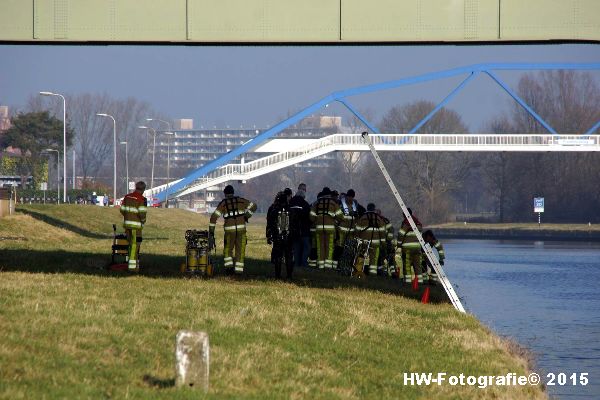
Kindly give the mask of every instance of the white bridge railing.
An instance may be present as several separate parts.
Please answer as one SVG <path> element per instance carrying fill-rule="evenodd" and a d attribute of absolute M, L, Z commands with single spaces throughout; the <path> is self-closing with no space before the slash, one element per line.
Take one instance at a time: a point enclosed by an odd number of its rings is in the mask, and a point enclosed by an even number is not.
<path fill-rule="evenodd" d="M 373 134 L 369 136 L 377 151 L 466 151 L 479 152 L 483 151 L 538 152 L 558 151 L 563 152 L 600 151 L 600 136 L 523 134 L 433 134 L 429 135 L 417 134 Z M 307 145 L 290 150 L 266 156 L 250 162 L 241 164 L 227 164 L 215 170 L 178 193 L 173 193 L 173 197 L 180 197 L 231 180 L 246 180 L 314 158 L 333 151 L 369 151 L 368 147 L 362 140 L 360 134 L 335 134 L 317 140 Z M 167 189 L 167 184 L 146 190 L 145 195 L 151 196 Z M 172 181 L 170 186 L 179 181 Z"/>

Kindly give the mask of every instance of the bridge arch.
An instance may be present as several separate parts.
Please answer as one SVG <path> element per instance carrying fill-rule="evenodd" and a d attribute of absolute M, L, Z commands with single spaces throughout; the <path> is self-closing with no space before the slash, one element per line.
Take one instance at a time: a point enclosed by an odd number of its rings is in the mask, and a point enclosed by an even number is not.
<path fill-rule="evenodd" d="M 425 136 L 414 134 L 472 81 L 480 75 L 486 75 L 504 91 L 548 131 L 549 135 L 517 135 L 522 142 L 519 146 L 526 146 L 524 151 L 598 151 L 598 138 L 590 136 L 600 127 L 600 121 L 594 124 L 588 131 L 565 136 L 557 133 L 552 126 L 539 115 L 503 81 L 497 76 L 496 71 L 555 70 L 600 70 L 600 63 L 489 63 L 476 64 L 343 90 L 332 93 L 261 133 L 249 141 L 217 159 L 193 171 L 184 177 L 164 185 L 148 189 L 144 194 L 157 198 L 161 202 L 172 196 L 178 197 L 227 180 L 246 179 L 260 175 L 255 175 L 259 169 L 267 173 L 286 166 L 296 157 L 285 158 L 287 153 L 274 154 L 274 158 L 287 159 L 278 163 L 279 168 L 273 169 L 273 165 L 267 168 L 259 168 L 251 174 L 241 171 L 249 168 L 250 163 L 243 165 L 226 163 L 260 145 L 278 133 L 334 101 L 339 102 L 361 121 L 374 134 L 375 146 L 413 144 L 413 136 Z M 394 135 L 382 134 L 375 125 L 357 111 L 348 100 L 349 97 L 457 76 L 467 77 L 457 86 L 427 115 L 410 130 L 408 135 Z M 483 146 L 490 146 L 493 141 L 501 141 L 500 135 L 468 135 L 485 141 L 477 150 L 472 145 L 468 147 L 471 151 L 482 151 Z M 337 145 L 323 145 L 326 141 L 319 143 L 324 146 L 319 150 L 310 150 L 305 152 L 303 157 L 313 158 L 331 151 L 339 150 Z M 515 147 L 491 146 L 497 151 L 520 151 Z M 355 149 L 350 151 L 367 150 L 354 142 Z M 269 156 L 252 162 L 266 163 Z M 461 140 L 459 134 L 453 139 L 445 135 L 446 140 Z M 425 142 L 419 142 L 415 146 L 423 146 Z M 539 147 L 543 141 L 545 147 Z M 411 146 L 404 146 L 407 151 Z M 434 147 L 424 147 L 430 150 Z M 421 149 L 416 147 L 411 150 Z"/>

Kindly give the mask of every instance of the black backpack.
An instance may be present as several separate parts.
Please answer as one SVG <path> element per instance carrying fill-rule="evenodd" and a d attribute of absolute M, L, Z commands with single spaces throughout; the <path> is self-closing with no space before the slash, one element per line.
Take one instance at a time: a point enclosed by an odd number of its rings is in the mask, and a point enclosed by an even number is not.
<path fill-rule="evenodd" d="M 298 238 L 302 236 L 303 220 L 304 215 L 305 211 L 301 206 L 291 206 L 289 209 L 289 232 L 291 238 Z"/>

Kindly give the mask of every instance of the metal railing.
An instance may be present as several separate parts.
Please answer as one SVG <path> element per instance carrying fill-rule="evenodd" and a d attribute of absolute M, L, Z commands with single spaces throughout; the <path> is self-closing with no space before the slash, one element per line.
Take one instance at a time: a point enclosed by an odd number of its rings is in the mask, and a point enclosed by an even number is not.
<path fill-rule="evenodd" d="M 583 136 L 579 135 L 521 134 L 432 134 L 428 135 L 418 134 L 373 134 L 369 136 L 377 150 L 386 151 L 572 151 L 600 151 L 600 136 L 596 135 Z M 227 164 L 211 172 L 172 196 L 179 197 L 226 181 L 250 179 L 333 151 L 369 151 L 359 134 L 334 134 L 320 139 L 295 149 L 273 154 L 242 164 Z M 148 190 L 147 194 L 154 194 L 166 190 L 166 184 Z M 178 182 L 174 180 L 169 186 Z"/>

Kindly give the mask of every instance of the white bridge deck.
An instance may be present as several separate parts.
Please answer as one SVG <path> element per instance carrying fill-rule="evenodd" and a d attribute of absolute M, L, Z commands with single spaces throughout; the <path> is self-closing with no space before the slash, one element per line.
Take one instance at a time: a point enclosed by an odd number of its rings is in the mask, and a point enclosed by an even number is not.
<path fill-rule="evenodd" d="M 377 151 L 421 151 L 494 152 L 581 152 L 600 151 L 600 135 L 592 135 L 508 134 L 433 134 L 429 135 L 417 134 L 370 134 L 369 136 Z M 360 134 L 335 134 L 312 141 L 306 145 L 286 150 L 285 139 L 273 139 L 282 145 L 276 147 L 285 150 L 244 164 L 228 164 L 218 168 L 177 193 L 169 194 L 170 197 L 179 197 L 222 183 L 233 180 L 247 180 L 335 151 L 369 151 L 368 147 L 363 141 Z M 146 190 L 145 195 L 151 197 L 155 194 L 167 190 L 167 184 Z M 172 181 L 170 186 L 179 181 Z"/>

